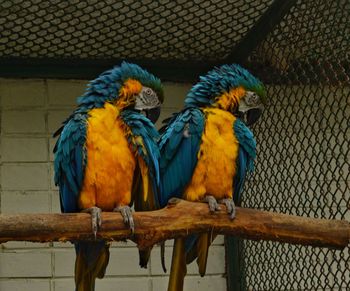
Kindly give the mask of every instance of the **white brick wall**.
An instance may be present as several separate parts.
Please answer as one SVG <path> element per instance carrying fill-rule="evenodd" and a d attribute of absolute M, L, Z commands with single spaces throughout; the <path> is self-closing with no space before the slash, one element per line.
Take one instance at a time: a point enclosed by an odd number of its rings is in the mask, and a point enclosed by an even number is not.
<path fill-rule="evenodd" d="M 4 110 L 2 114 L 2 132 L 9 134 L 35 134 L 33 133 L 40 134 L 45 134 L 46 130 L 45 125 L 46 125 L 45 118 L 45 111 L 33 110 Z"/>
<path fill-rule="evenodd" d="M 50 282 L 49 280 L 37 279 L 6 279 L 4 280 L 0 280 L 0 290 L 22 291 L 29 290 L 41 291 L 45 291 L 50 290 Z M 71 288 L 72 289 L 64 289 L 67 290 L 75 290 Z"/>
<path fill-rule="evenodd" d="M 2 140 L 2 161 L 5 162 L 47 162 L 48 155 L 47 142 L 46 138 L 35 137 L 31 138 L 5 137 Z"/>
<path fill-rule="evenodd" d="M 52 151 L 55 141 L 51 136 L 73 109 L 76 97 L 83 93 L 87 82 L 78 80 L 18 80 L 0 79 L 0 194 L 0 213 L 25 213 L 42 212 L 60 212 L 58 191 L 53 182 Z M 47 243 L 43 244 L 26 242 L 7 242 L 0 247 L 0 291 L 28 291 L 65 291 L 74 289 L 74 281 L 73 277 L 75 254 L 70 243 Z M 162 272 L 158 246 L 153 251 L 148 269 L 139 269 L 138 264 L 138 253 L 134 243 L 113 243 L 110 261 L 105 279 L 96 281 L 96 291 L 107 291 L 111 290 L 130 291 L 135 290 L 158 291 L 166 290 L 168 277 Z M 223 276 L 225 263 L 222 237 L 217 237 L 210 251 L 207 276 L 202 278 L 197 275 L 196 263 L 190 265 L 185 283 L 185 290 L 192 291 L 200 290 L 215 291 L 226 291 L 226 280 Z M 190 86 L 181 84 L 165 84 L 166 98 L 160 121 L 182 107 L 184 97 Z M 166 260 L 168 271 L 170 268 L 172 243 L 168 241 L 166 251 Z"/>
<path fill-rule="evenodd" d="M 1 184 L 3 190 L 47 190 L 49 183 L 49 169 L 47 163 L 5 163 L 5 161 L 1 167 Z"/>

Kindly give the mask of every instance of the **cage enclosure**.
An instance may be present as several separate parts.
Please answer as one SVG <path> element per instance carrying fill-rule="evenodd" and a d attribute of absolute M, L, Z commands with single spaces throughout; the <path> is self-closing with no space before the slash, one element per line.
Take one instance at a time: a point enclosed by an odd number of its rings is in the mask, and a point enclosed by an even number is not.
<path fill-rule="evenodd" d="M 350 2 L 346 0 L 331 1 L 325 0 L 234 0 L 120 1 L 104 0 L 74 1 L 6 0 L 0 3 L 0 77 L 55 78 L 70 78 L 89 79 L 125 59 L 145 67 L 164 80 L 179 82 L 192 82 L 215 65 L 227 63 L 241 63 L 266 84 L 270 102 L 266 107 L 262 119 L 253 129 L 258 145 L 258 152 L 255 173 L 249 177 L 244 190 L 243 206 L 311 217 L 331 219 L 350 219 L 349 208 L 350 202 L 349 146 L 350 128 Z M 226 244 L 228 290 L 350 290 L 350 256 L 349 247 L 342 251 L 291 245 L 272 242 L 258 242 L 227 237 Z"/>

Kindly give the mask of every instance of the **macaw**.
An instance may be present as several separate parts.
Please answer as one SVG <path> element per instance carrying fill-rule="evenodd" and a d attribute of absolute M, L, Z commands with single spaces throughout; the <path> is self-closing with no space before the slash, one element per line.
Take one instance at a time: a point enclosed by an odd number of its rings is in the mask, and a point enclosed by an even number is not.
<path fill-rule="evenodd" d="M 256 143 L 253 135 L 245 123 L 249 125 L 257 121 L 262 111 L 266 98 L 266 94 L 263 84 L 246 70 L 238 65 L 232 64 L 214 68 L 205 76 L 201 76 L 199 82 L 192 87 L 186 97 L 184 109 L 165 122 L 159 143 L 161 158 L 160 162 L 161 186 L 160 204 L 163 208 L 171 197 L 175 197 L 196 202 L 207 202 L 212 213 L 220 209 L 219 203 L 225 204 L 231 219 L 235 218 L 235 204 L 239 203 L 246 173 L 253 170 L 256 153 Z M 183 290 L 184 277 L 187 271 L 185 266 L 197 258 L 200 276 L 205 275 L 209 247 L 213 238 L 209 233 L 198 235 L 191 235 L 185 238 L 176 238 L 174 244 L 168 291 L 176 291 Z"/>
<path fill-rule="evenodd" d="M 136 210 L 152 210 L 158 208 L 159 166 L 158 133 L 153 124 L 158 118 L 160 113 L 160 106 L 163 101 L 163 90 L 160 80 L 137 65 L 124 62 L 120 65 L 103 73 L 96 79 L 91 81 L 84 95 L 77 100 L 78 106 L 54 136 L 59 136 L 54 150 L 55 156 L 54 164 L 55 174 L 55 183 L 59 186 L 60 202 L 62 212 L 69 213 L 80 211 L 90 213 L 92 218 L 92 230 L 95 236 L 95 240 L 74 242 L 76 251 L 75 274 L 76 291 L 87 291 L 94 290 L 95 278 L 103 278 L 109 259 L 109 243 L 96 237 L 96 233 L 101 225 L 101 211 L 117 211 L 121 213 L 124 222 L 133 231 L 134 225 L 130 207 L 133 202 Z M 146 267 L 149 256 L 150 250 L 140 252 L 140 266 Z"/>

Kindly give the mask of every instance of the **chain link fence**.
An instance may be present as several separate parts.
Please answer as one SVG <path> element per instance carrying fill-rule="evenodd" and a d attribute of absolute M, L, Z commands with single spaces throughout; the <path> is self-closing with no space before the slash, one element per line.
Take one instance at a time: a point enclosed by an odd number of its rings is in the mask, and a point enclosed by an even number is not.
<path fill-rule="evenodd" d="M 271 102 L 265 111 L 262 120 L 254 129 L 258 144 L 258 154 L 256 172 L 247 182 L 243 206 L 257 208 L 291 214 L 318 218 L 350 220 L 349 208 L 350 204 L 350 92 L 349 69 L 350 1 L 305 1 L 299 0 L 283 20 L 258 47 L 250 58 L 252 68 L 266 82 Z M 240 260 L 244 270 L 244 276 L 241 281 L 241 290 L 350 290 L 350 254 L 349 247 L 342 251 L 299 246 L 270 242 L 245 241 Z"/>
<path fill-rule="evenodd" d="M 173 1 L 169 0 L 159 1 L 146 0 L 142 1 L 127 0 L 123 1 L 105 0 L 92 0 L 86 1 L 74 0 L 68 1 L 54 0 L 50 1 L 34 0 L 27 1 L 19 0 L 1 1 L 0 24 L 3 28 L 0 47 L 0 57 L 66 58 L 85 58 L 94 59 L 119 58 L 153 59 L 157 62 L 161 59 L 170 60 L 211 60 L 215 61 L 228 55 L 232 48 L 232 44 L 241 38 L 267 8 L 271 0 L 251 1 L 231 1 L 213 0 L 209 1 L 197 0 L 193 1 L 181 0 Z"/>
<path fill-rule="evenodd" d="M 247 41 L 246 37 L 270 7 L 283 1 L 261 0 L 230 0 L 124 1 L 100 0 L 78 1 L 5 0 L 0 2 L 0 61 L 32 59 L 35 67 L 35 61 L 73 59 L 87 60 L 92 66 L 99 60 L 115 60 L 126 59 L 147 60 L 156 66 L 159 62 L 184 64 L 183 71 L 191 70 L 197 76 L 195 65 L 199 63 L 222 63 L 241 62 L 266 83 L 271 102 L 267 107 L 261 120 L 253 129 L 258 141 L 258 156 L 255 174 L 246 182 L 243 206 L 311 217 L 333 219 L 350 219 L 348 208 L 350 204 L 349 144 L 350 134 L 350 24 L 350 1 L 309 0 L 284 1 L 294 4 L 256 45 L 250 45 L 249 58 L 237 60 L 233 54 L 235 47 L 244 40 L 250 44 L 254 43 L 254 35 Z M 350 290 L 350 248 L 340 251 L 268 242 L 243 241 L 239 261 L 240 271 L 239 290 Z"/>

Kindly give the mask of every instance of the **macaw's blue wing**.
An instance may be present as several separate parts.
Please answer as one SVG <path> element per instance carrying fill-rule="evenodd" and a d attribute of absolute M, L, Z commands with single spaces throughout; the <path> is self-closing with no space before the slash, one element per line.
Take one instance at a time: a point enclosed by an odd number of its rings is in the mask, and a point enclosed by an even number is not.
<path fill-rule="evenodd" d="M 161 188 L 160 203 L 161 207 L 165 206 L 170 198 L 175 197 L 182 198 L 182 194 L 185 187 L 189 182 L 191 178 L 197 162 L 198 151 L 199 151 L 205 121 L 203 113 L 200 109 L 188 107 L 173 117 L 164 128 L 161 138 L 159 142 L 159 147 L 161 155 L 160 163 L 161 181 Z"/>
<path fill-rule="evenodd" d="M 256 142 L 252 132 L 250 130 L 239 118 L 234 123 L 233 127 L 234 133 L 238 140 L 239 144 L 239 150 L 237 162 L 237 171 L 236 176 L 234 180 L 234 189 L 233 198 L 236 204 L 239 205 L 241 200 L 241 195 L 245 179 L 247 172 L 252 172 L 254 169 L 254 162 L 256 155 Z"/>
<path fill-rule="evenodd" d="M 159 164 L 160 155 L 157 143 L 159 135 L 152 122 L 142 114 L 131 110 L 125 110 L 120 114 L 123 120 L 130 130 L 127 134 L 129 143 L 134 147 L 134 151 L 138 153 L 138 171 L 135 171 L 134 179 L 133 200 L 134 201 L 136 210 L 154 210 L 159 208 L 159 185 L 160 181 Z"/>
<path fill-rule="evenodd" d="M 137 166 L 134 175 L 133 187 L 132 194 L 134 205 L 136 211 L 147 211 L 159 209 L 159 185 L 160 181 L 159 164 L 160 155 L 157 143 L 159 135 L 152 122 L 143 115 L 137 112 L 129 110 L 124 110 L 121 115 L 124 122 L 128 127 L 130 131 L 126 133 L 129 143 L 133 148 L 134 152 L 136 152 Z M 146 268 L 148 263 L 152 248 L 141 250 L 139 250 L 139 263 L 141 267 Z"/>
<path fill-rule="evenodd" d="M 85 147 L 86 135 L 86 115 L 82 114 L 73 114 L 70 119 L 66 121 L 54 148 L 55 158 L 54 162 L 55 178 L 55 184 L 59 186 L 61 208 L 62 212 L 75 212 L 79 210 L 78 203 L 79 194 L 83 181 L 86 162 L 86 151 Z"/>

